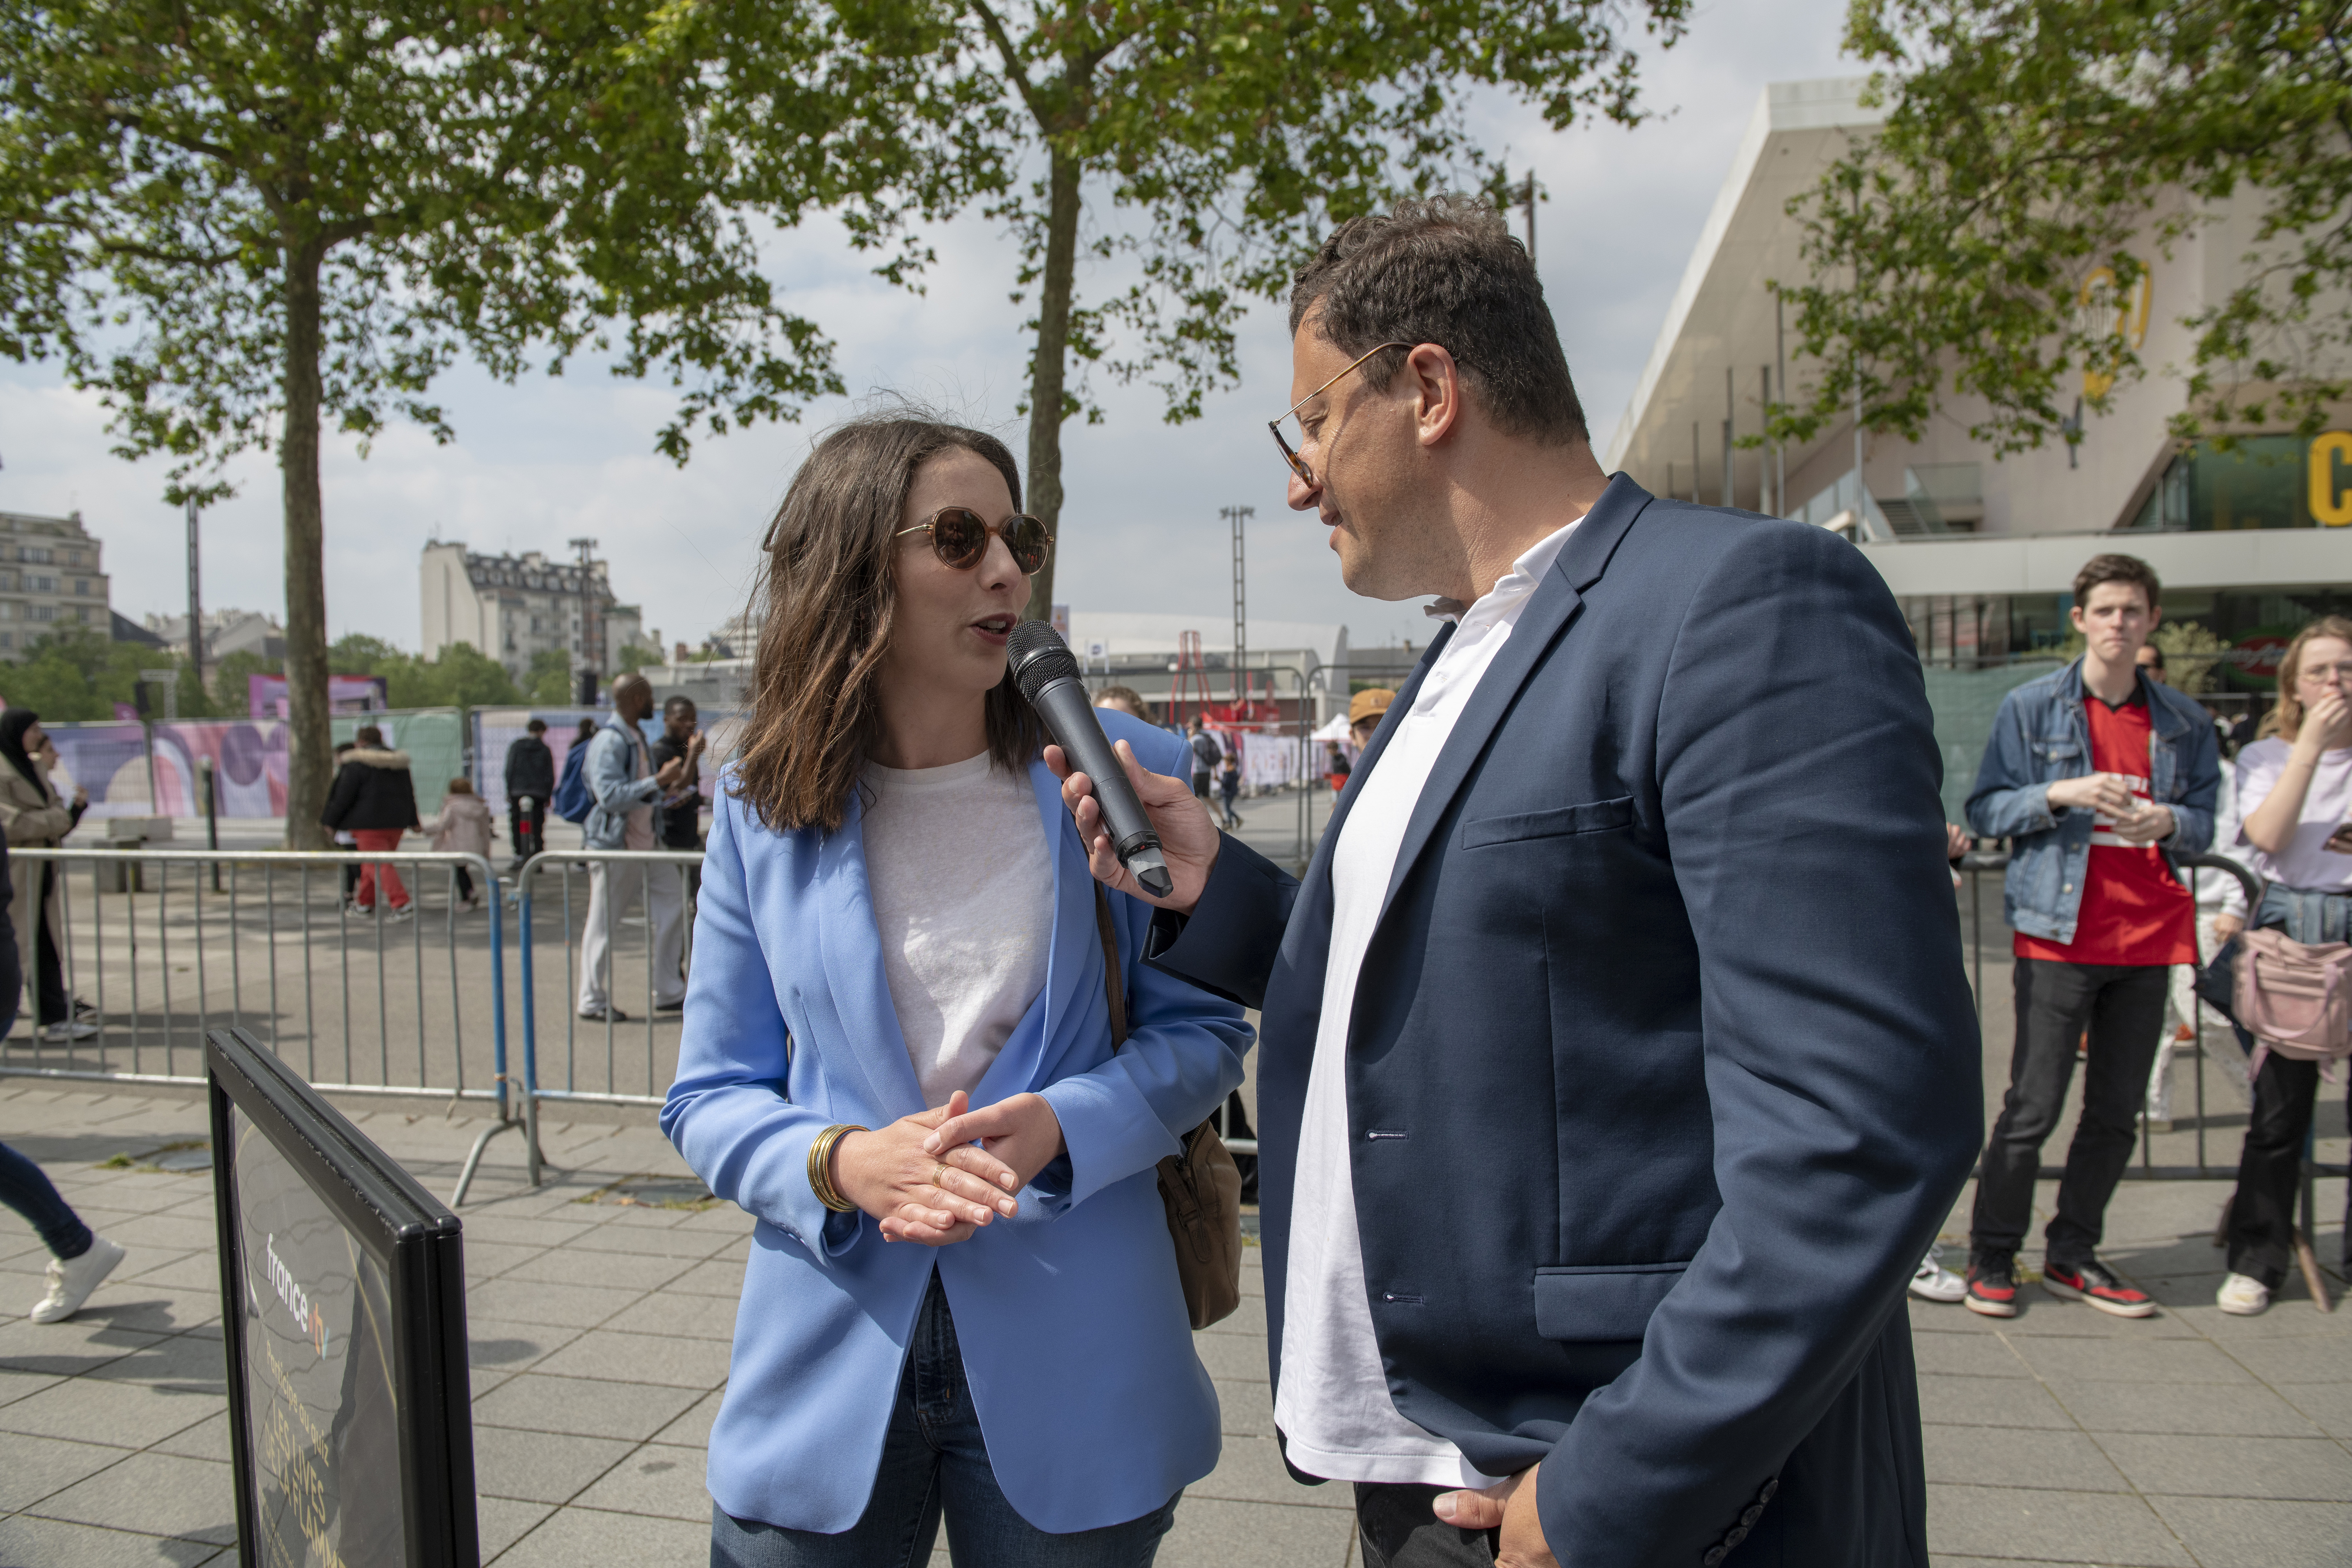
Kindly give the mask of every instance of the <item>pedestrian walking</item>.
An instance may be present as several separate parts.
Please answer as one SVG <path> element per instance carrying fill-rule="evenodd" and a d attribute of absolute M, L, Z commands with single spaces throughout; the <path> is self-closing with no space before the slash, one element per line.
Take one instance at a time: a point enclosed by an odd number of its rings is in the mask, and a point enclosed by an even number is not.
<path fill-rule="evenodd" d="M 94 1232 L 65 1201 L 40 1168 L 19 1152 L 0 1142 L 0 1200 L 29 1223 L 51 1256 L 45 1268 L 45 1291 L 27 1314 L 35 1322 L 52 1323 L 71 1317 L 126 1256 L 122 1246 Z M 0 840 L 0 1035 L 12 1026 L 20 1007 L 23 969 L 13 914 L 15 886 L 5 840 Z"/>
<path fill-rule="evenodd" d="M 1188 742 L 1192 755 L 1192 792 L 1197 798 L 1205 801 L 1210 798 L 1211 786 L 1215 772 L 1222 763 L 1223 754 L 1216 738 L 1207 731 L 1203 718 L 1196 713 L 1190 721 Z"/>
<path fill-rule="evenodd" d="M 657 847 L 655 815 L 686 776 L 683 758 L 655 766 L 639 723 L 652 712 L 652 688 L 644 676 L 633 672 L 621 676 L 612 685 L 612 716 L 589 742 L 582 774 L 591 804 L 582 826 L 587 849 L 649 851 Z M 683 1006 L 684 902 L 677 871 L 669 866 L 596 862 L 590 865 L 590 895 L 582 942 L 582 973 L 577 997 L 578 1016 L 591 1021 L 621 1022 L 628 1018 L 610 999 L 610 944 L 617 922 L 642 901 L 648 916 L 653 953 L 651 1006 L 656 1014 L 677 1014 Z"/>
<path fill-rule="evenodd" d="M 2278 702 L 2263 721 L 2262 737 L 2243 748 L 2237 761 L 2234 810 L 2216 826 L 2216 845 L 2242 853 L 2269 885 L 2254 924 L 2284 931 L 2292 941 L 2315 944 L 2352 939 L 2352 619 L 2330 616 L 2307 624 L 2278 661 Z M 2229 1271 L 2216 1297 L 2220 1310 L 2238 1316 L 2263 1312 L 2294 1259 L 2295 1199 L 2323 1064 L 2270 1051 L 2254 1077 L 2252 1108 L 2225 1228 Z M 2216 921 L 2216 937 L 2226 942 L 2244 928 L 2242 917 L 2226 912 Z"/>
<path fill-rule="evenodd" d="M 1229 830 L 1238 829 L 1242 824 L 1234 808 L 1241 783 L 1241 772 L 1237 750 L 1227 750 L 1219 776 L 1219 795 L 1224 826 Z"/>
<path fill-rule="evenodd" d="M 2160 584 L 2147 563 L 2125 554 L 2098 554 L 2075 576 L 2070 621 L 2087 644 L 2082 657 L 2061 670 L 2015 688 L 2003 699 L 1966 812 L 1978 835 L 2014 841 L 2004 886 L 2005 914 L 2013 929 L 2016 1039 L 2009 1089 L 1985 1151 L 1972 1218 L 1969 1307 L 1990 1316 L 2016 1315 L 2015 1257 L 2030 1223 L 2042 1146 L 2055 1131 L 2087 1028 L 2084 1100 L 2045 1238 L 2044 1290 L 2116 1316 L 2147 1317 L 2157 1304 L 2097 1260 L 2105 1207 L 2131 1155 L 2164 1020 L 2170 965 L 2196 962 L 2194 902 L 2166 858 L 2201 852 L 2210 840 L 2220 767 L 2214 730 L 2196 702 L 2147 676 L 2137 657 L 2160 616 Z"/>
<path fill-rule="evenodd" d="M 961 1564 L 1147 1568 L 1187 1486 L 1210 1473 L 1220 1448 L 1217 1401 L 1195 1351 L 1154 1166 L 1242 1080 L 1243 1009 L 1142 963 L 1150 910 L 1095 889 L 1040 753 L 1041 725 L 1007 675 L 1005 647 L 1051 542 L 1042 524 L 1018 513 L 1018 469 L 994 437 L 925 420 L 881 416 L 826 436 L 794 478 L 771 529 L 755 710 L 716 798 L 677 1074 L 661 1123 L 693 1171 L 756 1219 L 728 1380 L 710 1440 L 711 1563 L 735 1568 L 855 1568 L 925 1560 L 944 1510 L 952 1557 Z M 1103 729 L 1159 769 L 1183 765 L 1181 740 L 1108 710 Z M 968 1110 L 966 1134 L 932 1147 L 939 1124 Z"/>
<path fill-rule="evenodd" d="M 1905 1289 L 1965 1178 L 1979 1138 L 1980 1050 L 1939 830 L 1939 757 L 1913 640 L 1884 579 L 1858 550 L 1817 527 L 1653 496 L 1597 462 L 1535 268 L 1488 201 L 1450 195 L 1345 223 L 1298 273 L 1291 295 L 1292 409 L 1277 421 L 1293 509 L 1320 516 L 1351 590 L 1389 602 L 1426 595 L 1447 623 L 1375 731 L 1302 881 L 1215 827 L 1181 780 L 1129 767 L 1177 884 L 1154 928 L 1154 966 L 1263 1009 L 1257 1102 L 1274 1424 L 1293 1472 L 1353 1484 L 1362 1562 L 1391 1568 L 1495 1563 L 1617 1568 L 1753 1562 L 1854 1568 L 1925 1560 L 1925 1465 Z M 1066 781 L 1098 877 L 1135 891 L 1077 775 Z"/>
<path fill-rule="evenodd" d="M 59 943 L 64 928 L 61 892 L 55 861 L 16 858 L 13 863 L 11 898 L 16 920 L 16 959 L 20 975 L 30 978 L 34 994 L 34 1025 L 40 1040 L 67 1044 L 95 1037 L 100 1031 L 89 1005 L 68 993 Z M 58 847 L 81 819 L 88 805 L 87 790 L 78 784 L 69 802 L 60 795 L 50 778 L 60 759 L 31 708 L 10 708 L 0 719 L 0 826 L 11 848 Z"/>
<path fill-rule="evenodd" d="M 355 731 L 352 749 L 344 753 L 320 820 L 328 828 L 349 831 L 361 852 L 386 853 L 397 850 L 404 832 L 420 825 L 407 752 L 387 748 L 380 727 L 363 724 Z M 352 895 L 352 911 L 363 915 L 374 913 L 381 895 L 389 919 L 404 920 L 415 913 L 409 894 L 395 868 L 386 860 L 363 862 Z"/>
<path fill-rule="evenodd" d="M 460 777 L 450 780 L 439 816 L 425 826 L 433 834 L 432 844 L 436 851 L 472 854 L 488 859 L 496 829 L 488 804 L 474 793 L 470 779 Z M 458 906 L 468 912 L 480 906 L 474 890 L 470 869 L 461 864 L 454 868 Z"/>
<path fill-rule="evenodd" d="M 508 796 L 511 841 L 515 854 L 509 870 L 516 873 L 545 847 L 544 831 L 549 802 L 556 787 L 556 772 L 551 752 L 543 740 L 547 726 L 544 721 L 534 716 L 527 722 L 525 734 L 509 744 L 503 763 L 504 786 Z"/>

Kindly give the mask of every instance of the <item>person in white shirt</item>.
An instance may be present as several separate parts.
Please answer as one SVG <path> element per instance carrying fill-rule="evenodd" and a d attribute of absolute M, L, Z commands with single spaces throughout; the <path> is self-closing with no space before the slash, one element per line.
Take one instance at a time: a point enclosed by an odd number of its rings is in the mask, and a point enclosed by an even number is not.
<path fill-rule="evenodd" d="M 2284 929 L 2295 942 L 2345 942 L 2352 909 L 2352 620 L 2326 616 L 2304 626 L 2279 661 L 2277 704 L 2263 721 L 2262 737 L 2243 749 L 2237 760 L 2233 816 L 2217 823 L 2216 847 L 2243 847 L 2252 866 L 2272 885 L 2254 923 Z M 2253 1106 L 2226 1227 L 2230 1270 L 2217 1296 L 2223 1311 L 2248 1316 L 2263 1311 L 2294 1258 L 2294 1201 L 2304 1145 L 2315 1109 L 2320 1064 L 2267 1053 L 2254 1082 Z M 2224 942 L 2244 927 L 2242 916 L 2225 912 L 2216 925 Z"/>

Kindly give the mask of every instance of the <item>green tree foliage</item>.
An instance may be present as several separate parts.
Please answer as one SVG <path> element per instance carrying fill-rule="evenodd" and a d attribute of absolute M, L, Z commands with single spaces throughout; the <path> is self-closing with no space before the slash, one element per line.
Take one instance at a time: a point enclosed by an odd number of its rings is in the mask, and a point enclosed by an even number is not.
<path fill-rule="evenodd" d="M 289 690 L 294 733 L 289 809 L 296 847 L 322 843 L 315 824 L 330 781 L 319 446 L 322 420 L 366 445 L 395 416 L 452 437 L 429 384 L 462 353 L 506 380 L 590 353 L 627 377 L 661 376 L 679 398 L 656 444 L 682 462 L 695 431 L 793 415 L 802 398 L 841 388 L 818 326 L 781 308 L 758 263 L 751 217 L 782 221 L 888 178 L 899 160 L 891 60 L 921 58 L 892 34 L 871 49 L 813 0 L 507 0 L 459 6 L 416 0 L 230 0 L 194 9 L 174 0 L 0 0 L 0 353 L 62 359 L 68 381 L 101 396 L 123 456 L 172 458 L 172 500 L 219 496 L 219 465 L 243 449 L 275 447 L 283 472 Z"/>
<path fill-rule="evenodd" d="M 1917 440 L 1933 411 L 1954 395 L 1985 400 L 1971 435 L 2008 452 L 2082 437 L 2078 389 L 2094 414 L 2147 371 L 2119 319 L 2151 260 L 2200 234 L 2221 245 L 2215 205 L 2236 197 L 2258 213 L 2242 282 L 2186 321 L 2196 337 L 2178 437 L 2251 424 L 2320 429 L 2329 403 L 2346 395 L 2345 357 L 2352 339 L 2352 22 L 2343 0 L 1853 0 L 1846 48 L 1882 68 L 1872 89 L 1887 119 L 1790 206 L 1805 219 L 1810 281 L 1783 286 L 1804 351 L 1822 369 L 1809 401 L 1780 410 L 1774 434 L 1805 440 L 1862 403 L 1865 425 Z"/>
<path fill-rule="evenodd" d="M 375 675 L 385 679 L 387 704 L 396 709 L 444 706 L 502 706 L 520 703 L 522 696 L 501 665 L 463 642 L 452 644 L 432 661 L 407 653 L 380 639 L 360 634 L 347 634 L 329 648 L 329 665 L 335 675 Z"/>
<path fill-rule="evenodd" d="M 1069 359 L 1160 386 L 1170 422 L 1198 416 L 1205 392 L 1237 381 L 1234 330 L 1254 299 L 1281 297 L 1294 268 L 1334 222 L 1380 206 L 1400 192 L 1503 181 L 1466 122 L 1470 99 L 1496 89 L 1538 107 L 1555 128 L 1595 112 L 1629 125 L 1640 117 L 1629 29 L 1678 38 L 1690 0 L 915 0 L 921 27 L 938 33 L 929 77 L 901 119 L 915 166 L 887 199 L 852 208 L 853 235 L 862 245 L 887 246 L 909 211 L 934 217 L 973 204 L 1018 236 L 1024 252 L 1013 302 L 1035 296 L 1028 396 L 1027 509 L 1058 530 L 1063 497 L 1060 430 L 1072 414 L 1100 417 L 1070 385 Z M 1087 303 L 1076 298 L 1080 249 L 1096 263 L 1128 263 L 1135 281 Z M 877 34 L 906 15 L 907 0 L 835 0 L 852 32 Z M 882 271 L 910 281 L 931 257 L 901 245 Z M 1052 562 L 1034 581 L 1029 615 L 1047 615 L 1054 585 Z"/>
<path fill-rule="evenodd" d="M 282 674 L 282 660 L 270 660 L 249 649 L 237 649 L 221 658 L 215 664 L 212 685 L 213 699 L 216 707 L 225 713 L 243 714 L 250 712 L 249 679 L 256 674 Z"/>
<path fill-rule="evenodd" d="M 666 656 L 658 650 L 644 644 L 631 643 L 621 649 L 616 660 L 617 668 L 622 672 L 632 673 L 650 666 L 657 666 L 666 662 Z"/>
<path fill-rule="evenodd" d="M 0 697 L 12 708 L 30 708 L 48 722 L 95 721 L 115 719 L 117 703 L 141 706 L 141 671 L 168 668 L 176 671 L 176 710 L 183 719 L 214 716 L 218 710 L 181 654 L 134 644 L 115 642 L 94 632 L 80 629 L 47 635 L 27 645 L 19 662 L 0 665 Z M 163 718 L 162 692 L 151 687 L 146 694 L 150 718 Z"/>
<path fill-rule="evenodd" d="M 535 705 L 545 707 L 572 707 L 573 694 L 569 658 L 562 649 L 541 649 L 533 655 L 522 684 L 523 699 Z"/>

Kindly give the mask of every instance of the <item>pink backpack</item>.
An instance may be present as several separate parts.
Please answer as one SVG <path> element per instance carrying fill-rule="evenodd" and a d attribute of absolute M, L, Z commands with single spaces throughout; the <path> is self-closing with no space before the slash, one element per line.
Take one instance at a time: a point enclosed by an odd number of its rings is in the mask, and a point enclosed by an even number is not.
<path fill-rule="evenodd" d="M 2276 929 L 2252 929 L 2242 932 L 2234 973 L 2233 1001 L 2237 1022 L 2256 1038 L 2257 1047 L 2249 1065 L 2249 1078 L 2258 1074 L 2268 1052 L 2274 1050 L 2292 1059 L 2330 1063 L 2352 1054 L 2352 943 L 2307 944 L 2295 942 Z"/>

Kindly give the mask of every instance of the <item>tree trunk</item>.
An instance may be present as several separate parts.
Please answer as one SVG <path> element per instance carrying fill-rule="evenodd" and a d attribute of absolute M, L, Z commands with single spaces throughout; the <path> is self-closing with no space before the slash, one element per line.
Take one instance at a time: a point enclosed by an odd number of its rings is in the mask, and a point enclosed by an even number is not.
<path fill-rule="evenodd" d="M 1038 331 L 1033 363 L 1026 509 L 1059 538 L 1063 496 L 1060 429 L 1063 423 L 1068 327 L 1074 283 L 1076 238 L 1080 213 L 1080 163 L 1057 144 L 1051 149 L 1047 242 L 1039 305 Z M 1050 619 L 1058 543 L 1042 570 L 1033 580 L 1026 617 Z"/>
<path fill-rule="evenodd" d="M 331 754 L 320 474 L 320 250 L 313 245 L 287 253 L 285 289 L 286 320 L 285 423 L 280 447 L 285 520 L 286 671 L 290 719 L 287 847 L 301 850 L 331 847 L 320 817 L 330 789 Z"/>

